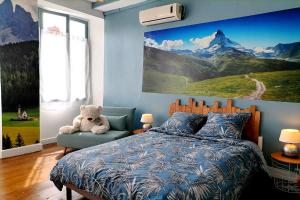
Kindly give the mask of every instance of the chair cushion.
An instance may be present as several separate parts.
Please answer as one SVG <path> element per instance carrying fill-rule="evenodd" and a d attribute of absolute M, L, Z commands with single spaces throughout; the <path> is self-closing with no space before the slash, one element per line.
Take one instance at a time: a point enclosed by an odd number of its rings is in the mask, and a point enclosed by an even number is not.
<path fill-rule="evenodd" d="M 102 115 L 109 116 L 122 116 L 127 115 L 126 120 L 126 130 L 131 131 L 134 129 L 134 120 L 135 108 L 121 107 L 116 107 L 104 106 L 103 109 Z"/>
<path fill-rule="evenodd" d="M 123 131 L 126 130 L 126 121 L 127 115 L 119 116 L 111 116 L 107 115 L 105 116 L 108 120 L 110 125 L 110 129 L 113 130 Z"/>
<path fill-rule="evenodd" d="M 58 134 L 57 138 L 57 142 L 59 146 L 72 148 L 76 149 L 80 149 L 88 147 L 97 145 L 108 142 L 125 137 L 130 135 L 129 131 L 119 131 L 112 130 L 100 135 L 96 135 L 90 132 L 77 132 L 73 134 Z"/>

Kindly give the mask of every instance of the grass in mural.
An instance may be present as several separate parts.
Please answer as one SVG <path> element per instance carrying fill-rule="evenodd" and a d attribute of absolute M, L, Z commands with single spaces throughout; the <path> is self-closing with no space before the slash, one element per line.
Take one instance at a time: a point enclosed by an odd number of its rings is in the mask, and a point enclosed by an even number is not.
<path fill-rule="evenodd" d="M 40 134 L 39 131 L 39 127 L 3 127 L 3 136 L 4 136 L 8 135 L 10 138 L 13 145 L 15 146 L 17 136 L 18 136 L 19 132 L 20 134 L 24 140 L 24 145 L 28 145 L 37 143 L 37 141 L 39 141 Z"/>
<path fill-rule="evenodd" d="M 247 78 L 246 79 L 244 75 L 237 75 L 235 76 L 228 76 L 219 78 L 215 78 L 197 82 L 195 82 L 191 84 L 186 88 L 185 93 L 190 95 L 199 96 L 215 96 L 227 98 L 235 98 L 242 97 L 248 95 L 257 88 L 254 82 Z"/>
<path fill-rule="evenodd" d="M 11 119 L 17 118 L 17 112 L 3 112 L 2 118 L 2 122 L 3 126 L 8 127 L 39 127 L 39 109 L 37 108 L 32 108 L 30 109 L 26 109 L 28 116 L 33 118 L 33 120 L 27 121 L 12 121 Z"/>
<path fill-rule="evenodd" d="M 147 69 L 144 73 L 144 80 L 143 91 L 149 92 L 168 93 L 177 93 L 195 96 L 216 96 L 226 98 L 242 98 L 248 96 L 257 89 L 256 84 L 250 77 L 262 82 L 265 85 L 266 89 L 262 96 L 262 100 L 271 100 L 293 102 L 300 101 L 300 70 L 279 71 L 271 72 L 260 72 L 247 74 L 250 78 L 246 78 L 246 74 L 216 78 L 196 82 L 192 82 L 188 77 L 159 72 L 155 70 Z"/>
<path fill-rule="evenodd" d="M 7 149 L 11 148 L 16 147 L 33 144 L 39 142 L 40 135 L 39 126 L 39 108 L 31 108 L 26 110 L 29 118 L 33 119 L 32 120 L 24 121 L 16 121 L 11 119 L 17 119 L 18 115 L 17 111 L 15 112 L 3 112 L 2 117 L 3 123 L 2 121 L 3 127 L 3 149 Z"/>
<path fill-rule="evenodd" d="M 186 94 L 196 96 L 217 96 L 229 98 L 234 98 L 246 95 L 252 92 L 256 87 L 254 82 L 248 79 L 246 79 L 244 75 L 230 76 L 205 80 L 206 81 L 193 82 L 188 78 L 184 76 L 180 76 L 166 73 L 162 73 L 154 70 L 146 70 L 144 74 L 144 82 L 143 89 L 144 91 L 164 93 L 173 93 Z M 235 84 L 238 82 L 244 84 Z"/>
<path fill-rule="evenodd" d="M 166 73 L 162 73 L 158 71 L 150 69 L 145 69 L 144 74 L 143 91 L 149 92 L 170 93 L 183 93 L 189 83 L 190 79 L 188 77 L 177 75 Z"/>
<path fill-rule="evenodd" d="M 299 102 L 300 100 L 300 70 L 293 70 L 291 71 L 280 71 L 274 72 L 254 73 L 250 73 L 249 76 L 263 82 L 266 86 L 266 90 L 262 97 L 262 99 L 267 100 L 276 100 L 292 102 Z"/>

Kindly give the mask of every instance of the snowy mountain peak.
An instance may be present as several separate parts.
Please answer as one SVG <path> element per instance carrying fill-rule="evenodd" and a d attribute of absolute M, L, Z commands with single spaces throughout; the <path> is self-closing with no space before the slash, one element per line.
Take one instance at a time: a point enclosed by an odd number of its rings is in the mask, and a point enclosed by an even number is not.
<path fill-rule="evenodd" d="M 189 41 L 191 42 L 197 47 L 197 51 L 202 50 L 206 50 L 210 52 L 216 51 L 217 50 L 221 48 L 235 48 L 240 50 L 244 50 L 244 48 L 239 44 L 227 38 L 222 30 L 217 30 L 217 31 L 210 35 L 202 38 L 193 38 Z"/>
<path fill-rule="evenodd" d="M 225 34 L 221 31 L 223 30 L 217 30 L 217 32 L 215 32 L 215 37 L 218 38 L 225 38 Z"/>
<path fill-rule="evenodd" d="M 240 46 L 239 44 L 233 41 L 232 41 L 226 37 L 224 33 L 220 30 L 216 30 L 218 31 L 216 32 L 214 40 L 211 41 L 209 47 L 209 48 L 215 46 L 216 44 L 220 46 L 221 47 L 235 47 Z"/>
<path fill-rule="evenodd" d="M 18 5 L 15 6 L 15 10 L 13 10 L 13 6 L 12 1 L 8 0 L 4 0 L 0 5 L 0 45 L 5 45 L 5 44 L 21 42 L 26 41 L 38 40 L 38 22 L 35 22 L 32 17 L 30 12 L 27 12 L 22 6 Z"/>

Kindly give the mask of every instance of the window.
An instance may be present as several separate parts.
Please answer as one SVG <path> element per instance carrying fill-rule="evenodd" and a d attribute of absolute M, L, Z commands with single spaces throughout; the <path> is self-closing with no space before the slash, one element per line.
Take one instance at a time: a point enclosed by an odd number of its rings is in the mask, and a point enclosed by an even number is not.
<path fill-rule="evenodd" d="M 89 69 L 88 26 L 88 22 L 74 18 L 67 15 L 49 11 L 41 10 L 40 15 L 41 22 L 40 27 L 41 63 L 41 92 L 42 102 L 63 101 L 70 101 L 86 99 L 88 92 Z"/>

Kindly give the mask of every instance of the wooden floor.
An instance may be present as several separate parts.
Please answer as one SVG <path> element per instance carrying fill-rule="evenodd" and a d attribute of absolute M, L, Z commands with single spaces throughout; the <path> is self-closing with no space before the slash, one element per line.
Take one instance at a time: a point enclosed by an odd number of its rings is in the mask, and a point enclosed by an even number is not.
<path fill-rule="evenodd" d="M 54 145 L 44 145 L 44 150 L 39 152 L 0 160 L 0 200 L 59 200 L 66 200 L 65 191 L 59 191 L 49 179 L 49 175 L 52 168 L 56 163 L 58 159 L 62 157 L 63 149 Z M 73 200 L 84 200 L 85 198 L 74 192 L 73 193 Z"/>
<path fill-rule="evenodd" d="M 6 159 L 0 160 L 0 200 L 66 200 L 65 189 L 63 191 L 59 191 L 49 179 L 49 175 L 52 168 L 56 163 L 58 159 L 63 156 L 63 149 L 54 145 L 48 145 L 44 147 L 44 150 L 39 152 Z M 299 199 L 299 195 L 290 195 L 281 192 L 274 189 L 274 192 L 272 192 L 274 198 L 270 198 L 273 199 L 285 199 L 294 200 Z M 87 200 L 78 194 L 73 191 L 73 200 Z M 265 199 L 270 199 L 269 195 L 269 197 Z"/>

